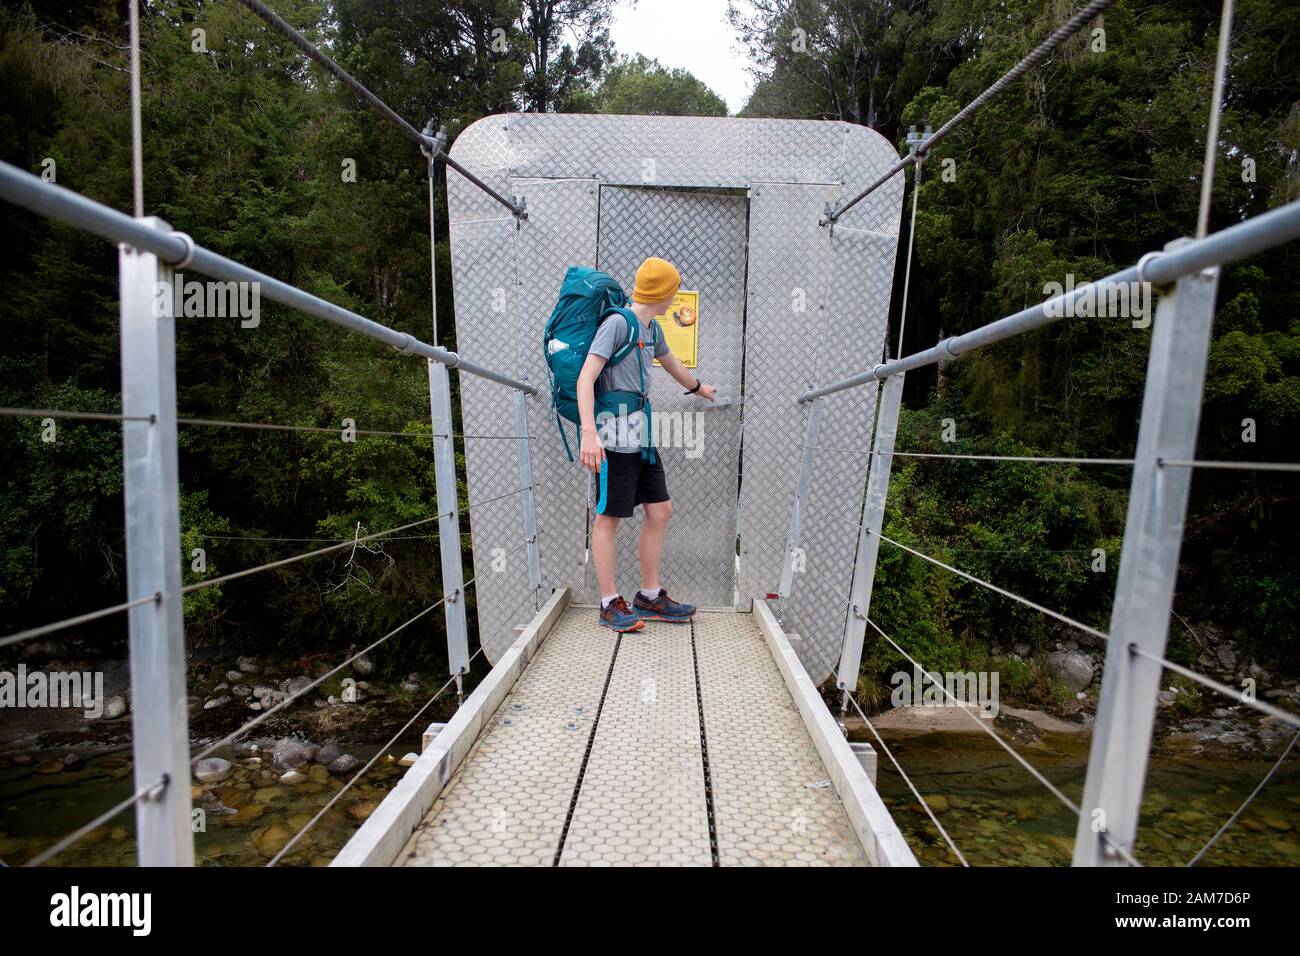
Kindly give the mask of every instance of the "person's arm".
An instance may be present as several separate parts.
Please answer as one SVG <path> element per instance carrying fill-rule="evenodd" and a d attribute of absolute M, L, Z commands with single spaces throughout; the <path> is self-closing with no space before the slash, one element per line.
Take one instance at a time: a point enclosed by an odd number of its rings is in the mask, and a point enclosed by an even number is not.
<path fill-rule="evenodd" d="M 595 401 L 594 396 L 595 384 L 607 361 L 605 357 L 589 352 L 580 373 L 577 384 L 577 399 L 581 428 L 580 451 L 580 461 L 583 466 L 594 472 L 599 472 L 605 453 L 595 425 Z"/>
<path fill-rule="evenodd" d="M 658 357 L 661 365 L 684 389 L 693 389 L 698 379 L 694 374 L 682 364 L 680 360 L 670 351 L 666 351 Z M 695 394 L 711 402 L 716 399 L 716 388 L 711 385 L 701 383 L 700 388 Z"/>

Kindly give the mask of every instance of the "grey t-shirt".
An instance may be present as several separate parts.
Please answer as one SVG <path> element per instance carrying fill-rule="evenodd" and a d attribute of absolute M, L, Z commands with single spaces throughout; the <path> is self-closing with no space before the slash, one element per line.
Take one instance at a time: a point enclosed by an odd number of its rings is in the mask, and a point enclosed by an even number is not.
<path fill-rule="evenodd" d="M 641 345 L 620 362 L 602 370 L 598 383 L 598 390 L 641 392 L 643 373 L 646 395 L 650 391 L 654 358 L 661 358 L 670 351 L 660 329 L 652 330 L 648 324 L 638 318 Z M 597 431 L 606 450 L 622 452 L 637 452 L 650 441 L 645 435 L 645 415 L 641 410 L 627 415 L 597 414 Z M 588 353 L 607 359 L 627 341 L 628 326 L 624 317 L 616 314 L 609 317 L 600 324 Z"/>

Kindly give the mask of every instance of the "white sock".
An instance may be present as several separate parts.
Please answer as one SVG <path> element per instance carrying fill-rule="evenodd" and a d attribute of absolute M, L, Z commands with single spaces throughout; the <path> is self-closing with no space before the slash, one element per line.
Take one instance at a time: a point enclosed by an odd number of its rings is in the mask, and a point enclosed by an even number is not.
<path fill-rule="evenodd" d="M 643 588 L 639 590 L 641 595 L 645 600 L 650 601 L 655 600 L 659 595 L 659 589 L 648 590 Z"/>
<path fill-rule="evenodd" d="M 603 611 L 612 601 L 622 596 L 618 592 L 606 596 L 602 596 L 601 601 L 601 607 Z"/>

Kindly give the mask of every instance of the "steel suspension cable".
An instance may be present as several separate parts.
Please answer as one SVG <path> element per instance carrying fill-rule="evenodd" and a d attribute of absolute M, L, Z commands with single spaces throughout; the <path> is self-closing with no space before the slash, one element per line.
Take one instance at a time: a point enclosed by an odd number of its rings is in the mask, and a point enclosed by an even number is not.
<path fill-rule="evenodd" d="M 153 423 L 156 419 L 155 415 L 141 416 L 132 416 L 114 413 L 102 413 L 52 409 L 39 409 L 19 407 L 0 407 L 0 417 L 45 417 L 92 421 L 115 422 L 137 421 Z"/>
<path fill-rule="evenodd" d="M 144 216 L 143 183 L 141 96 L 139 0 L 129 0 L 129 84 L 133 205 L 134 217 L 139 218 Z"/>
<path fill-rule="evenodd" d="M 240 727 L 204 748 L 191 758 L 191 762 L 196 762 L 205 758 L 233 741 L 268 718 L 304 696 L 332 676 L 381 645 L 446 602 L 446 595 L 422 610 L 334 668 L 314 680 L 299 691 L 289 694 L 286 699 L 263 711 Z"/>
<path fill-rule="evenodd" d="M 263 571 L 296 563 L 336 551 L 345 549 L 356 544 L 390 535 L 436 521 L 452 512 L 446 512 L 383 531 L 346 539 L 339 539 L 339 543 L 259 565 L 213 578 L 191 583 L 180 588 L 182 594 L 203 589 L 252 575 Z M 460 514 L 469 515 L 474 508 L 506 499 L 537 487 L 535 483 L 527 488 L 520 488 L 505 494 L 473 503 L 459 510 Z"/>
<path fill-rule="evenodd" d="M 1113 4 L 1113 0 L 1091 0 L 1091 2 L 1050 35 L 1036 48 L 938 129 L 926 142 L 923 149 L 911 153 L 885 174 L 861 192 L 826 215 L 821 221 L 822 225 L 833 223 L 859 202 L 927 152 L 954 129 L 981 109 L 991 100 L 1021 78 L 1085 25 Z"/>
<path fill-rule="evenodd" d="M 1129 458 L 1097 458 L 1058 456 L 1029 456 L 981 454 L 933 453 L 906 451 L 878 451 L 881 456 L 959 460 L 1086 465 L 1109 466 L 1132 466 L 1136 460 Z M 811 446 L 819 451 L 870 455 L 873 449 L 848 446 L 819 445 Z M 1165 464 L 1184 464 L 1184 462 L 1166 461 Z"/>
<path fill-rule="evenodd" d="M 1000 735 L 996 733 L 977 715 L 955 697 L 943 683 L 934 678 L 932 674 L 909 654 L 876 624 L 871 618 L 867 617 L 866 622 L 888 643 L 927 679 L 942 691 L 961 711 L 967 715 L 1017 762 L 1065 806 L 1077 816 L 1081 815 L 1081 808 L 1011 747 Z M 1103 839 L 1125 858 L 1132 865 L 1141 865 L 1126 848 L 1116 845 L 1103 833 Z"/>
<path fill-rule="evenodd" d="M 1130 643 L 1128 649 L 1131 653 L 1154 662 L 1227 698 L 1271 716 L 1288 725 L 1300 729 L 1300 717 L 1272 705 L 1247 696 L 1243 692 L 1141 648 L 1134 643 Z"/>
<path fill-rule="evenodd" d="M 1218 148 L 1218 143 L 1223 94 L 1234 13 L 1234 0 L 1223 0 L 1221 15 L 1208 125 L 1196 234 L 1197 238 L 1204 238 L 1208 233 L 1209 218 Z"/>
<path fill-rule="evenodd" d="M 971 867 L 946 830 L 939 821 L 928 803 L 914 784 L 881 736 L 864 712 L 852 694 L 846 694 L 847 698 L 872 734 L 900 776 L 916 798 L 921 806 L 949 847 L 964 867 Z"/>
<path fill-rule="evenodd" d="M 857 531 L 865 530 L 900 549 L 983 587 L 1100 639 L 1109 641 L 1109 635 L 1069 617 L 959 569 L 892 539 L 879 532 L 864 527 L 860 520 L 849 518 L 830 509 L 822 509 L 828 514 L 847 524 Z M 978 552 L 983 549 L 971 549 Z"/>
<path fill-rule="evenodd" d="M 140 606 L 161 601 L 162 597 L 161 592 L 155 594 L 57 621 L 0 638 L 0 648 L 50 633 L 96 620 Z"/>
<path fill-rule="evenodd" d="M 912 267 L 919 195 L 919 188 L 921 184 L 924 164 L 924 157 L 919 154 L 915 164 L 911 213 L 902 298 L 900 308 L 900 322 L 895 357 L 900 359 L 903 354 L 903 345 Z"/>
<path fill-rule="evenodd" d="M 351 656 L 333 669 L 317 678 L 297 692 L 288 695 L 285 700 L 260 713 L 246 724 L 210 745 L 191 758 L 192 762 L 202 759 L 236 739 L 248 730 L 261 723 L 274 713 L 281 710 L 302 697 L 339 671 L 353 663 L 357 659 L 378 647 L 429 613 L 445 603 L 448 598 L 444 596 L 357 653 Z M 529 542 L 525 541 L 503 556 L 507 558 L 522 550 Z M 476 582 L 477 575 L 462 583 L 461 594 Z M 350 540 L 346 545 L 354 543 Z"/>
<path fill-rule="evenodd" d="M 259 0 L 240 0 L 238 1 L 293 44 L 308 57 L 349 88 L 352 92 L 401 129 L 419 146 L 424 147 L 431 145 L 421 133 L 375 94 L 344 70 L 330 57 L 272 10 Z"/>
<path fill-rule="evenodd" d="M 1300 472 L 1300 463 L 1280 462 L 1241 462 L 1217 460 L 1191 460 L 1157 459 L 1157 467 L 1186 467 L 1233 470 L 1251 470 L 1285 472 Z"/>
<path fill-rule="evenodd" d="M 1189 868 L 1195 866 L 1217 842 L 1221 836 L 1231 828 L 1249 806 L 1263 790 L 1288 757 L 1300 738 L 1300 731 L 1298 731 L 1273 766 L 1252 792 L 1235 812 L 1186 865 Z"/>
<path fill-rule="evenodd" d="M 307 56 L 345 85 L 355 94 L 396 125 L 422 149 L 432 149 L 450 166 L 499 203 L 508 208 L 518 218 L 527 218 L 523 207 L 501 195 L 442 151 L 438 141 L 421 133 L 375 94 L 344 70 L 330 57 L 272 10 L 259 0 L 238 0 L 242 4 L 292 43 Z"/>
<path fill-rule="evenodd" d="M 386 536 L 392 533 L 407 530 L 438 520 L 442 515 L 436 515 L 390 529 L 344 540 L 340 543 L 220 576 L 186 585 L 181 588 L 182 595 L 274 568 L 295 563 L 335 551 L 342 550 L 355 544 Z"/>
<path fill-rule="evenodd" d="M 350 538 L 289 537 L 250 535 L 217 535 L 205 534 L 200 536 L 206 540 L 231 541 L 249 541 L 263 543 L 338 543 L 343 542 L 352 543 L 356 540 L 355 536 Z M 426 540 L 435 539 L 440 536 L 436 533 L 422 535 L 386 536 L 385 540 Z M 461 537 L 469 536 L 470 532 L 463 531 Z"/>
<path fill-rule="evenodd" d="M 871 529 L 864 529 L 900 549 L 983 587 L 1046 615 L 1060 622 L 1105 641 L 1110 639 L 1108 634 L 1051 609 L 1023 597 L 938 560 Z"/>
<path fill-rule="evenodd" d="M 170 783 L 170 776 L 165 773 L 158 782 L 142 788 L 87 823 L 66 835 L 44 851 L 24 864 L 25 867 L 38 867 L 70 847 L 120 813 L 144 799 L 155 799 Z"/>
<path fill-rule="evenodd" d="M 1112 639 L 1108 634 L 952 566 L 901 543 L 881 533 L 865 529 L 870 533 L 902 550 L 970 581 L 1104 641 Z M 1241 692 L 1190 669 L 1144 650 L 1134 644 L 1129 644 L 1129 650 L 1133 653 L 1161 664 L 1165 667 L 1218 693 L 1276 718 L 1289 725 L 1300 728 L 1300 718 L 1272 705 L 1253 699 L 1244 697 Z M 855 527 L 862 530 L 859 522 Z M 842 520 L 849 520 L 837 515 Z"/>
<path fill-rule="evenodd" d="M 396 744 L 422 714 L 435 702 L 442 697 L 461 675 L 455 675 L 443 684 L 430 700 L 425 703 L 390 740 L 379 749 L 373 757 L 350 778 L 322 809 L 265 865 L 268 867 L 275 866 L 297 843 L 378 760 L 386 752 Z M 531 593 L 506 616 L 506 625 L 497 631 L 499 633 L 509 627 L 515 616 L 532 598 Z M 470 665 L 481 655 L 485 653 L 485 646 L 480 638 L 479 647 L 469 659 Z"/>
<path fill-rule="evenodd" d="M 318 433 L 337 435 L 346 429 L 335 427 L 311 426 L 188 417 L 177 417 L 177 423 L 186 425 L 272 431 Z M 451 437 L 465 439 L 523 440 L 519 435 L 496 435 L 410 431 L 372 430 L 352 428 L 347 430 L 352 434 L 361 436 L 406 437 L 425 439 Z M 12 411 L 35 414 L 35 410 L 16 409 Z M 123 416 L 96 416 L 100 417 L 121 418 Z M 0 409 L 0 415 L 8 410 Z"/>
<path fill-rule="evenodd" d="M 1001 736 L 995 733 L 987 726 L 987 722 L 974 713 L 967 705 L 957 699 L 944 684 L 933 677 L 929 670 L 922 665 L 904 649 L 869 617 L 865 619 L 873 629 L 920 673 L 944 693 L 954 705 L 969 716 L 1011 756 L 1063 804 L 1077 815 L 1081 813 L 1079 806 L 1071 800 L 1034 767 L 1005 742 Z"/>
<path fill-rule="evenodd" d="M 277 865 L 307 833 L 379 759 L 384 754 L 400 739 L 428 708 L 441 698 L 448 689 L 454 685 L 459 674 L 447 680 L 438 690 L 407 722 L 389 741 L 380 748 L 370 760 L 357 771 L 340 789 L 265 865 L 269 868 Z M 470 664 L 485 651 L 481 644 L 477 651 L 469 659 Z"/>
<path fill-rule="evenodd" d="M 334 435 L 338 435 L 346 430 L 352 434 L 362 436 L 407 437 L 426 439 L 434 437 L 431 432 L 406 432 L 358 429 L 348 429 L 317 426 L 295 425 L 186 417 L 177 417 L 177 423 L 183 425 L 288 432 L 320 433 Z"/>
<path fill-rule="evenodd" d="M 1107 466 L 1130 466 L 1135 463 L 1135 459 L 1111 458 L 1080 458 L 1061 456 L 1020 456 L 914 452 L 908 451 L 880 451 L 881 456 L 961 460 L 1006 461 L 1026 463 L 1040 463 Z"/>

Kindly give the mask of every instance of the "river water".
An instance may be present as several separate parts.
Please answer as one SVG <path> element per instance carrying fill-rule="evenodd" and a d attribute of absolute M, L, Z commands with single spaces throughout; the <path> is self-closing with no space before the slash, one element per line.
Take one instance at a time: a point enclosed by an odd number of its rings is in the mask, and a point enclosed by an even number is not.
<path fill-rule="evenodd" d="M 197 865 L 256 866 L 265 864 L 337 794 L 348 777 L 332 777 L 319 765 L 307 768 L 312 779 L 292 786 L 280 784 L 267 758 L 259 765 L 236 759 L 232 776 L 216 784 L 192 790 L 193 805 L 203 813 L 195 819 L 195 848 Z M 0 769 L 0 862 L 17 866 L 133 792 L 129 749 L 92 756 L 76 769 L 45 775 L 29 767 Z M 420 741 L 416 739 L 395 744 L 308 832 L 283 859 L 283 865 L 327 865 L 367 815 L 405 771 L 387 758 L 420 751 Z M 127 866 L 135 864 L 134 811 L 128 810 L 53 859 L 50 865 L 83 866 Z M 343 748 L 364 763 L 380 749 L 372 744 Z"/>
<path fill-rule="evenodd" d="M 921 792 L 937 806 L 939 819 L 972 865 L 1065 866 L 1070 862 L 1076 818 L 984 734 L 886 734 L 886 741 Z M 219 784 L 194 790 L 194 806 L 205 810 L 195 842 L 198 865 L 253 866 L 265 864 L 342 787 L 342 780 L 315 768 L 313 780 L 293 786 L 282 785 L 268 765 L 244 765 L 238 760 L 235 775 Z M 1251 792 L 1272 764 L 1155 756 L 1150 765 L 1136 857 L 1147 865 L 1184 865 Z M 0 861 L 17 866 L 132 792 L 128 750 L 89 757 L 78 769 L 42 775 L 29 766 L 0 768 Z M 1300 865 L 1300 760 L 1292 759 L 1204 861 L 1205 865 Z M 403 772 L 383 757 L 284 858 L 283 865 L 325 865 Z M 956 865 L 956 861 L 899 776 L 881 754 L 878 787 L 922 865 Z M 1087 757 L 1087 738 L 1045 734 L 1042 747 L 1022 749 L 1025 758 L 1076 802 L 1080 798 Z M 54 860 L 55 865 L 133 865 L 135 854 L 133 812 L 127 811 Z M 347 748 L 363 762 L 378 751 L 374 745 Z M 387 751 L 395 757 L 420 748 L 413 739 Z"/>
<path fill-rule="evenodd" d="M 882 734 L 895 757 L 927 801 L 938 796 L 937 817 L 971 865 L 1068 866 L 1072 852 L 1077 818 L 986 734 Z M 1153 756 L 1149 766 L 1135 858 L 1147 866 L 1184 866 L 1241 805 L 1272 766 L 1272 761 L 1246 762 L 1202 758 Z M 1300 866 L 1300 760 L 1293 756 L 1238 821 L 1200 863 L 1204 866 Z M 878 789 L 922 865 L 959 865 L 901 777 L 882 753 L 879 757 Z M 1045 734 L 1040 747 L 1018 749 L 1023 757 L 1077 804 L 1081 798 L 1089 745 L 1088 737 Z"/>

